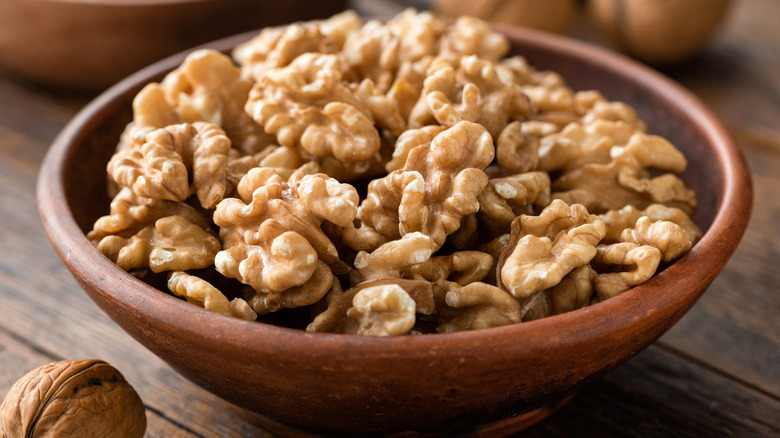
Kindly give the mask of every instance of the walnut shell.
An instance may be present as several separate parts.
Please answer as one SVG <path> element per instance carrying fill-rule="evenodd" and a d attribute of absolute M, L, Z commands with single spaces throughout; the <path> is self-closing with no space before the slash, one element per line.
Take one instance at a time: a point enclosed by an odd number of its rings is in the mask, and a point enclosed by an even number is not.
<path fill-rule="evenodd" d="M 486 21 L 533 28 L 554 33 L 564 33 L 569 27 L 577 11 L 577 5 L 575 0 L 548 0 L 544 1 L 530 0 L 492 0 L 471 2 L 458 0 L 435 0 L 434 5 L 435 10 L 443 15 L 453 17 L 468 15 L 480 18 Z"/>
<path fill-rule="evenodd" d="M 623 51 L 643 61 L 653 64 L 664 64 L 682 61 L 697 52 L 715 32 L 726 16 L 731 0 L 591 0 L 588 4 L 588 12 L 602 31 Z"/>
<path fill-rule="evenodd" d="M 128 438 L 143 437 L 146 427 L 145 409 L 139 396 L 117 369 L 103 361 L 92 359 L 54 362 L 34 369 L 17 381 L 9 391 L 0 407 L 0 435 L 4 438 L 28 438 L 56 436 L 68 436 L 73 437 L 92 436 Z"/>

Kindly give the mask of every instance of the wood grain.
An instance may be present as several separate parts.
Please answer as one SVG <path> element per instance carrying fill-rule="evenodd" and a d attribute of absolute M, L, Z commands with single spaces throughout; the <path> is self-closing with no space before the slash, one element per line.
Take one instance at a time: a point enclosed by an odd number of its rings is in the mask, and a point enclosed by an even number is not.
<path fill-rule="evenodd" d="M 697 93 L 724 121 L 742 147 L 752 169 L 755 189 L 755 208 L 748 231 L 731 261 L 692 310 L 655 345 L 612 373 L 582 390 L 567 406 L 546 421 L 527 431 L 527 436 L 780 436 L 780 293 L 780 199 L 777 195 L 780 182 L 780 57 L 775 49 L 780 43 L 780 29 L 775 23 L 780 7 L 776 0 L 750 0 L 737 3 L 727 26 L 704 53 L 687 64 L 663 72 Z M 91 96 L 52 95 L 29 85 L 0 76 L 0 248 L 0 398 L 16 380 L 32 368 L 54 360 L 97 357 L 115 365 L 135 387 L 146 404 L 150 437 L 223 437 L 270 436 L 259 428 L 262 419 L 221 400 L 187 381 L 125 334 L 88 299 L 56 256 L 42 230 L 34 201 L 35 177 L 47 147 L 62 127 Z"/>

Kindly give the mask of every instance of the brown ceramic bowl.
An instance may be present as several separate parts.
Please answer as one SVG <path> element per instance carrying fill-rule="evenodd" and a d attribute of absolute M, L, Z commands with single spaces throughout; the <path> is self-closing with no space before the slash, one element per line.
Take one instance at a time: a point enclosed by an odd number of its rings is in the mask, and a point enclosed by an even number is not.
<path fill-rule="evenodd" d="M 461 333 L 384 338 L 312 333 L 230 318 L 198 308 L 133 278 L 96 250 L 84 236 L 96 218 L 107 213 L 105 165 L 125 124 L 131 119 L 131 100 L 144 84 L 157 79 L 181 62 L 184 55 L 173 57 L 143 70 L 114 86 L 85 108 L 59 135 L 43 163 L 38 184 L 38 201 L 43 223 L 55 249 L 91 298 L 126 331 L 186 377 L 227 400 L 280 422 L 316 430 L 362 432 L 459 428 L 503 418 L 557 401 L 628 360 L 663 334 L 693 305 L 733 253 L 746 227 L 752 206 L 752 188 L 745 160 L 720 123 L 693 95 L 664 77 L 628 59 L 576 41 L 527 30 L 505 28 L 515 53 L 524 55 L 535 66 L 560 72 L 575 89 L 600 89 L 608 98 L 631 103 L 653 132 L 667 137 L 687 155 L 690 164 L 682 178 L 698 192 L 699 207 L 694 219 L 706 231 L 700 242 L 685 256 L 642 285 L 602 303 L 565 314 L 516 325 Z M 227 49 L 252 36 L 246 34 L 213 43 L 212 48 Z"/>
<path fill-rule="evenodd" d="M 55 86 L 85 89 L 103 89 L 143 67 L 172 54 L 199 44 L 262 26 L 331 15 L 343 7 L 346 0 L 324 0 L 313 2 L 302 0 L 289 0 L 278 2 L 263 0 L 1 0 L 0 5 L 0 69 L 33 81 Z"/>

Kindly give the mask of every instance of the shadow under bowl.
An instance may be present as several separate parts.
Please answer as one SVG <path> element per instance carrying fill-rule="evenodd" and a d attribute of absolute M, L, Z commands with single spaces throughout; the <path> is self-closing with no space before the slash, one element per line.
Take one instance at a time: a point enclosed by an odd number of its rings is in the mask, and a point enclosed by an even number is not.
<path fill-rule="evenodd" d="M 146 83 L 156 81 L 183 61 L 184 53 L 143 69 L 106 91 L 76 116 L 55 141 L 43 163 L 38 182 L 38 200 L 41 217 L 54 248 L 90 297 L 123 329 L 189 379 L 230 402 L 283 423 L 316 430 L 359 433 L 411 430 L 438 430 L 465 427 L 515 415 L 561 399 L 631 358 L 662 335 L 691 307 L 724 266 L 738 244 L 747 225 L 752 206 L 752 185 L 744 157 L 716 118 L 691 93 L 644 66 L 602 49 L 561 37 L 515 28 L 499 28 L 512 42 L 512 53 L 525 56 L 534 67 L 558 71 L 574 89 L 597 89 L 609 99 L 631 104 L 653 133 L 666 137 L 690 159 L 682 179 L 698 193 L 699 206 L 694 219 L 706 233 L 689 253 L 644 284 L 606 301 L 572 312 L 520 324 L 460 333 L 385 338 L 313 333 L 231 318 L 200 309 L 137 280 L 102 255 L 84 236 L 96 218 L 108 212 L 105 167 L 121 131 L 132 118 L 131 100 Z M 224 51 L 253 36 L 255 31 L 215 42 L 206 46 Z"/>

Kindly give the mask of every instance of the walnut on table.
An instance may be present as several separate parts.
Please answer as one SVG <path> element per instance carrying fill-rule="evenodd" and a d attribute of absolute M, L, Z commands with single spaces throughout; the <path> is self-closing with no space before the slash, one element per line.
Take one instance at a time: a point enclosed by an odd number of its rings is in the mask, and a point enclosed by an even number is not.
<path fill-rule="evenodd" d="M 144 405 L 137 393 L 116 368 L 101 360 L 87 359 L 54 362 L 34 369 L 19 379 L 11 388 L 0 406 L 0 435 L 7 438 L 78 436 L 130 438 L 140 438 L 144 436 L 147 424 Z"/>

